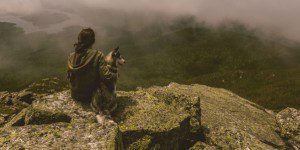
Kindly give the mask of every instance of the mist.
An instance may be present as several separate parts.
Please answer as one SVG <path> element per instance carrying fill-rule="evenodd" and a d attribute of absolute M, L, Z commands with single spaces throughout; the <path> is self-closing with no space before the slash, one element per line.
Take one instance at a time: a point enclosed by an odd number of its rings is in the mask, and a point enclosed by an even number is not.
<path fill-rule="evenodd" d="M 66 73 L 66 61 L 69 54 L 74 51 L 74 44 L 77 40 L 78 32 L 85 27 L 92 27 L 96 33 L 96 42 L 93 48 L 98 49 L 107 54 L 109 50 L 118 45 L 120 46 L 122 55 L 126 58 L 126 65 L 119 68 L 120 78 L 118 82 L 118 90 L 132 90 L 138 87 L 147 87 L 155 85 L 168 85 L 171 81 L 183 84 L 200 84 L 228 89 L 265 107 L 275 109 L 293 106 L 299 107 L 300 76 L 300 21 L 298 16 L 300 12 L 300 1 L 295 0 L 169 0 L 0 0 L 0 91 L 20 91 L 32 83 L 46 78 L 57 77 L 63 82 L 60 86 L 67 86 Z"/>
<path fill-rule="evenodd" d="M 45 31 L 49 33 L 53 33 L 61 31 L 65 28 L 71 26 L 88 26 L 98 28 L 102 28 L 103 25 L 115 25 L 122 24 L 125 18 L 131 18 L 132 24 L 136 24 L 135 19 L 139 19 L 138 23 L 146 24 L 159 18 L 164 18 L 166 21 L 179 16 L 189 15 L 193 16 L 200 22 L 204 22 L 213 26 L 217 26 L 225 21 L 238 21 L 252 28 L 258 28 L 269 33 L 277 35 L 282 35 L 287 38 L 296 41 L 300 41 L 300 21 L 299 17 L 300 11 L 300 1 L 296 0 L 246 0 L 248 1 L 240 0 L 161 0 L 91 0 L 0 0 L 0 21 L 16 22 L 18 26 L 23 28 L 27 33 L 39 31 Z M 66 16 L 65 18 L 56 22 L 50 22 L 46 20 L 54 14 Z M 37 21 L 37 16 L 45 19 L 44 24 L 49 24 L 48 26 L 36 24 L 34 21 Z M 43 20 L 39 20 L 40 24 L 44 21 Z"/>

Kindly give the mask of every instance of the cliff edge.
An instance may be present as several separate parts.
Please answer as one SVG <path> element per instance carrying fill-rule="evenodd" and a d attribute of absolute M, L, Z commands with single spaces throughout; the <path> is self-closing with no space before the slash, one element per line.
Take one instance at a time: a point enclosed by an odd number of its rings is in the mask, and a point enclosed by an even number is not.
<path fill-rule="evenodd" d="M 0 97 L 6 104 L 10 97 L 12 102 L 22 103 L 23 109 L 16 114 L 9 116 L 1 115 L 3 126 L 0 130 L 0 147 L 4 149 L 124 149 L 242 149 L 300 149 L 300 111 L 292 108 L 287 108 L 278 113 L 263 108 L 227 90 L 200 85 L 196 84 L 192 85 L 183 85 L 172 83 L 167 86 L 163 87 L 154 86 L 149 88 L 139 88 L 135 91 L 118 91 L 118 107 L 113 116 L 118 125 L 108 123 L 100 124 L 96 123 L 95 115 L 88 108 L 76 103 L 71 99 L 69 90 L 65 90 L 60 92 L 52 91 L 52 93 L 36 93 L 27 89 L 19 93 L 14 93 L 2 92 Z"/>

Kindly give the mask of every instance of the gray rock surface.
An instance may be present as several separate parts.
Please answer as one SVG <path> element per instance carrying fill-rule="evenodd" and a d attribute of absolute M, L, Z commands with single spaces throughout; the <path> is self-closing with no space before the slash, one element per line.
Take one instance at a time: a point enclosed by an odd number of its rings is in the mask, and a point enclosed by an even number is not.
<path fill-rule="evenodd" d="M 201 102 L 202 118 L 201 116 L 202 125 L 206 131 L 204 132 L 207 142 L 218 147 L 234 149 L 239 148 L 246 149 L 244 148 L 251 147 L 254 149 L 284 147 L 284 142 L 275 131 L 276 129 L 276 122 L 275 117 L 265 112 L 263 108 L 226 90 L 222 89 L 213 88 L 201 85 L 195 85 L 189 86 L 174 84 L 173 83 L 165 89 L 175 93 L 180 93 L 186 95 L 200 96 Z"/>
<path fill-rule="evenodd" d="M 290 144 L 295 148 L 300 149 L 300 111 L 296 109 L 290 108 L 286 108 L 278 113 L 276 116 L 277 121 L 279 125 L 280 129 L 281 136 L 287 140 L 289 144 Z"/>
<path fill-rule="evenodd" d="M 156 88 L 140 89 L 136 91 L 128 92 L 118 92 L 119 100 L 118 98 L 119 107 L 116 114 L 120 129 L 122 133 L 126 149 L 139 149 L 142 147 L 148 149 L 153 149 L 157 148 L 162 149 L 186 149 L 192 141 L 201 139 L 201 135 L 197 137 L 201 129 L 201 120 L 200 100 L 198 96 L 191 97 L 188 95 L 182 95 L 179 93 L 171 93 L 163 90 L 163 88 L 155 87 Z"/>
<path fill-rule="evenodd" d="M 17 149 L 21 148 L 30 149 L 75 149 L 114 149 L 119 146 L 122 147 L 121 143 L 118 145 L 119 131 L 117 126 L 109 123 L 99 124 L 95 122 L 95 114 L 91 112 L 84 110 L 81 105 L 76 104 L 71 98 L 69 91 L 62 92 L 47 96 L 38 101 L 36 101 L 29 107 L 24 109 L 18 114 L 8 123 L 6 124 L 4 128 L 0 129 L 0 147 L 7 149 Z M 70 116 L 73 120 L 64 121 L 68 116 Z M 37 125 L 29 125 L 31 124 L 39 124 Z M 51 117 L 50 122 L 48 117 Z M 49 112 L 51 113 L 44 113 Z"/>
<path fill-rule="evenodd" d="M 112 117 L 118 122 L 118 126 L 107 122 L 100 124 L 96 123 L 95 114 L 86 106 L 76 103 L 71 99 L 69 90 L 44 96 L 36 100 L 28 107 L 19 113 L 8 122 L 4 128 L 0 129 L 0 147 L 7 149 L 50 149 L 157 149 L 263 149 L 297 149 L 299 142 L 299 110 L 289 108 L 277 114 L 238 96 L 224 89 L 213 88 L 202 85 L 182 85 L 173 83 L 168 86 L 162 87 L 155 86 L 148 88 L 140 88 L 135 91 L 126 92 L 122 91 L 117 92 L 118 107 Z M 64 116 L 62 118 L 54 116 Z"/>
<path fill-rule="evenodd" d="M 265 109 L 224 89 L 213 88 L 202 85 L 182 85 L 173 83 L 165 87 L 153 87 L 146 89 L 141 88 L 136 91 L 118 93 L 120 103 L 124 102 L 126 106 L 118 116 L 121 118 L 119 124 L 122 132 L 125 136 L 124 139 L 126 147 L 132 147 L 132 144 L 141 143 L 139 138 L 134 138 L 138 136 L 141 137 L 149 136 L 148 148 L 160 147 L 162 149 L 170 148 L 171 149 L 184 149 L 198 142 L 202 142 L 211 147 L 226 149 L 269 149 L 286 148 L 285 141 L 276 133 L 277 125 L 275 115 L 265 111 Z M 196 104 L 198 100 L 201 104 Z"/>

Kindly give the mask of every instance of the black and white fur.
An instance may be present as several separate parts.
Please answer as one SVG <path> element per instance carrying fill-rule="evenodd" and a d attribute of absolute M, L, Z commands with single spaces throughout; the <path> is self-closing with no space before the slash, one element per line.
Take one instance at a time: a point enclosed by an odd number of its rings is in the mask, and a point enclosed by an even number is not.
<path fill-rule="evenodd" d="M 120 52 L 120 48 L 118 47 L 114 49 L 105 57 L 106 64 L 107 63 L 110 68 L 111 72 L 119 74 L 118 73 L 118 66 L 120 66 L 124 65 L 126 61 L 125 60 L 122 56 Z M 111 91 L 115 93 L 116 90 L 117 78 L 113 83 L 112 87 L 111 87 L 113 91 Z"/>
<path fill-rule="evenodd" d="M 118 66 L 121 66 L 125 64 L 125 60 L 121 55 L 119 47 L 118 47 L 114 49 L 105 57 L 105 60 L 110 69 L 110 71 L 117 74 L 117 78 L 113 81 L 111 85 L 107 85 L 109 91 L 116 95 L 116 86 L 119 75 L 118 77 Z M 114 124 L 116 123 L 112 120 L 107 118 L 107 116 L 106 116 L 101 113 L 97 115 L 96 114 L 96 118 L 98 123 L 103 123 L 106 119 L 109 123 Z M 114 107 L 113 109 L 115 109 Z"/>
<path fill-rule="evenodd" d="M 105 61 L 109 64 L 108 65 L 116 67 L 119 65 L 121 66 L 125 64 L 125 60 L 122 56 L 120 52 L 120 48 L 118 47 L 114 49 L 105 57 Z"/>

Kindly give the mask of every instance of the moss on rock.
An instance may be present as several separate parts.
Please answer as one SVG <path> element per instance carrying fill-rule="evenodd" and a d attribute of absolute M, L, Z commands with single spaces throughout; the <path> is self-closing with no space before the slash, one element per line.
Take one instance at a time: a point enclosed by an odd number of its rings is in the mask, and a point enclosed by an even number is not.
<path fill-rule="evenodd" d="M 203 142 L 199 141 L 197 142 L 193 145 L 193 146 L 188 149 L 191 150 L 214 150 L 219 149 L 217 147 L 209 145 Z"/>
<path fill-rule="evenodd" d="M 27 125 L 32 125 L 49 124 L 59 122 L 69 122 L 71 121 L 71 117 L 61 112 L 53 112 L 30 107 L 24 109 L 10 120 L 8 123 L 6 123 L 4 127 L 20 126 Z"/>
<path fill-rule="evenodd" d="M 213 88 L 201 85 L 182 85 L 173 83 L 168 86 L 162 87 L 151 87 L 147 89 L 140 88 L 136 91 L 118 93 L 120 106 L 122 111 L 117 112 L 117 119 L 119 122 L 120 129 L 123 134 L 125 146 L 126 148 L 133 147 L 145 136 L 150 136 L 151 141 L 146 149 L 157 147 L 161 149 L 185 149 L 192 146 L 198 141 L 204 142 L 210 146 L 220 148 L 233 148 L 242 149 L 247 148 L 270 149 L 281 148 L 285 147 L 285 143 L 276 132 L 277 125 L 276 124 L 275 116 L 266 112 L 264 108 L 223 89 Z"/>
<path fill-rule="evenodd" d="M 158 88 L 158 92 L 153 89 L 140 89 L 134 92 L 120 92 L 118 93 L 120 108 L 125 108 L 117 113 L 117 120 L 119 120 L 119 126 L 124 138 L 124 142 L 127 149 L 136 149 L 139 145 L 143 147 L 143 149 L 150 149 L 158 146 L 161 149 L 178 149 L 187 147 L 191 142 L 190 138 L 195 138 L 194 134 L 200 135 L 200 110 L 199 104 L 201 100 L 197 97 L 192 97 L 180 95 L 168 95 L 171 93 L 162 93 L 158 94 L 160 88 Z M 144 141 L 147 136 L 146 145 Z M 201 139 L 201 137 L 196 137 L 197 139 Z"/>
<path fill-rule="evenodd" d="M 150 148 L 151 140 L 152 142 L 152 137 L 148 135 L 146 135 L 144 136 L 138 140 L 129 145 L 128 149 L 133 150 L 143 150 L 148 149 Z"/>
<path fill-rule="evenodd" d="M 294 147 L 294 149 L 300 149 L 300 111 L 296 109 L 292 108 L 286 108 L 278 113 L 276 116 L 277 121 L 279 126 L 279 131 L 281 135 L 287 142 L 290 146 Z"/>
<path fill-rule="evenodd" d="M 116 149 L 120 150 L 127 149 L 221 149 L 274 149 L 289 148 L 276 131 L 278 123 L 280 124 L 282 136 L 292 139 L 299 139 L 299 130 L 297 122 L 298 115 L 295 117 L 285 117 L 296 111 L 283 111 L 276 116 L 280 122 L 276 122 L 275 114 L 269 113 L 263 108 L 228 91 L 223 89 L 213 88 L 201 85 L 182 85 L 174 83 L 164 87 L 138 88 L 138 90 L 126 92 L 120 90 L 117 94 L 118 106 L 112 117 L 118 122 L 118 126 L 108 122 L 101 124 L 96 123 L 95 115 L 88 107 L 79 104 L 72 100 L 69 90 L 45 96 L 33 102 L 31 106 L 25 109 L 15 116 L 10 122 L 6 124 L 6 128 L 0 129 L 0 147 L 7 149 L 17 149 L 21 148 L 32 149 L 44 149 L 48 148 L 57 149 Z M 18 124 L 27 126 L 10 127 Z"/>
<path fill-rule="evenodd" d="M 49 124 L 59 122 L 69 122 L 71 121 L 71 117 L 61 112 L 54 112 L 43 110 L 36 108 L 29 107 L 25 116 L 25 118 L 24 120 L 26 125 L 30 125 L 33 124 L 37 125 L 44 124 Z"/>
<path fill-rule="evenodd" d="M 71 99 L 69 91 L 66 91 L 46 96 L 36 101 L 29 107 L 24 109 L 11 120 L 5 127 L 0 129 L 0 147 L 4 149 L 79 149 L 94 149 L 115 150 L 124 149 L 123 144 L 122 136 L 118 127 L 112 123 L 99 124 L 95 122 L 95 114 L 85 109 L 80 105 L 76 103 Z M 15 123 L 21 120 L 23 123 L 16 128 Z"/>
<path fill-rule="evenodd" d="M 59 79 L 54 77 L 55 78 L 49 78 L 43 79 L 40 81 L 33 83 L 27 87 L 24 91 L 29 91 L 38 94 L 47 94 L 45 95 L 53 94 L 57 92 L 59 92 L 65 90 L 67 86 L 67 83 Z"/>
<path fill-rule="evenodd" d="M 98 124 L 92 123 L 91 124 L 85 123 L 72 124 L 66 123 L 53 123 L 55 124 L 50 124 L 26 126 L 18 127 L 19 128 L 0 129 L 0 147 L 4 149 L 17 149 L 21 148 L 28 149 L 94 149 L 115 150 L 115 138 L 114 138 L 118 131 L 117 126 L 107 127 Z"/>

